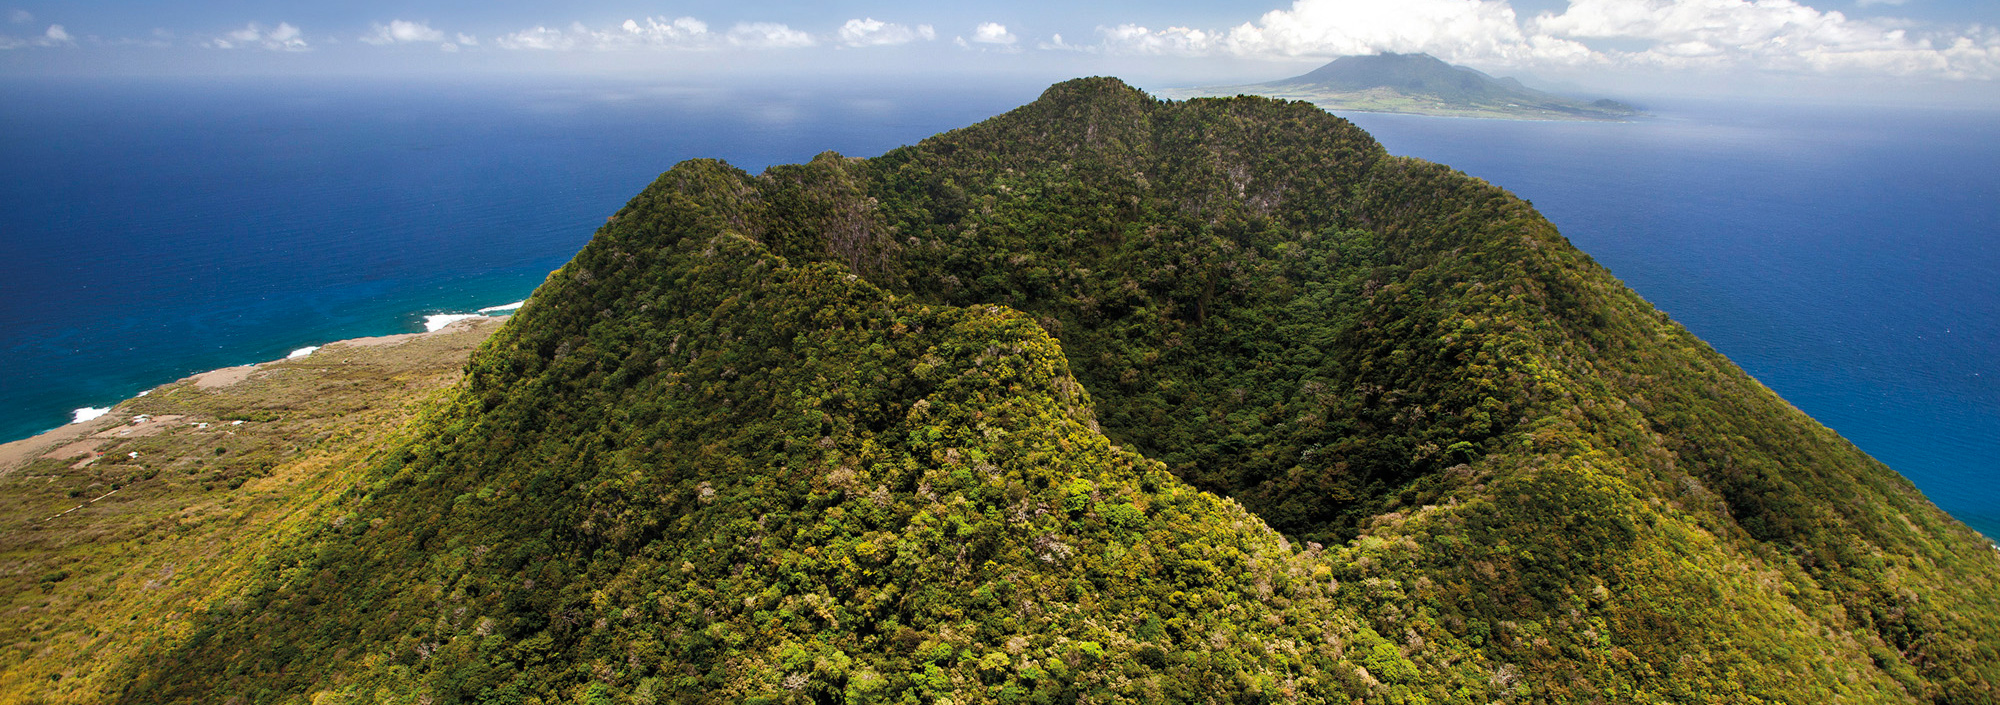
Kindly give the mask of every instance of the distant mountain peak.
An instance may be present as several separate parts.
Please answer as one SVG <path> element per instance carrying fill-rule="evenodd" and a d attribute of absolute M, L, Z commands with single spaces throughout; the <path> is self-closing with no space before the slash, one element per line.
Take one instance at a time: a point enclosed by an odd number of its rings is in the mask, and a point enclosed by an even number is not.
<path fill-rule="evenodd" d="M 1510 77 L 1495 77 L 1472 68 L 1450 64 L 1426 53 L 1343 56 L 1304 75 L 1248 86 L 1201 88 L 1167 92 L 1171 97 L 1246 94 L 1310 101 L 1327 109 L 1457 116 L 1573 120 L 1620 120 L 1643 114 L 1636 108 L 1608 99 L 1581 101 L 1535 90 Z"/>
<path fill-rule="evenodd" d="M 1386 53 L 1374 55 L 1358 55 L 1341 57 L 1307 74 L 1272 84 L 1312 83 L 1351 90 L 1387 87 L 1442 95 L 1492 93 L 1519 86 L 1518 82 L 1511 79 L 1503 82 L 1475 69 L 1449 64 L 1426 53 L 1407 54 Z"/>

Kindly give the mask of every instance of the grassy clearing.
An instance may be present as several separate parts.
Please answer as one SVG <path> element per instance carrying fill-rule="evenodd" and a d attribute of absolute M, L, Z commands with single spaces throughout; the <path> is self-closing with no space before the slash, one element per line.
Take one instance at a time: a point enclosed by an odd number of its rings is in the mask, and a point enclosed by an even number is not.
<path fill-rule="evenodd" d="M 104 678 L 141 646 L 191 629 L 186 616 L 239 576 L 246 567 L 244 546 L 258 544 L 284 528 L 288 518 L 331 497 L 357 461 L 406 424 L 422 403 L 456 381 L 470 352 L 500 326 L 493 319 L 478 319 L 435 333 L 349 341 L 326 346 L 311 356 L 196 375 L 126 401 L 98 420 L 61 429 L 0 448 L 0 702 L 21 702 L 32 691 L 64 701 L 92 701 L 118 687 Z"/>

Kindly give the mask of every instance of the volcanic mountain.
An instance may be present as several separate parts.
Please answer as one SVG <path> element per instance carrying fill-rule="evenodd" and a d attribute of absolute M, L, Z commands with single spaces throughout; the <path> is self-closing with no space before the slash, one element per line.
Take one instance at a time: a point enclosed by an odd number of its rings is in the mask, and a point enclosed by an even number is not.
<path fill-rule="evenodd" d="M 1608 99 L 1581 101 L 1531 89 L 1512 78 L 1496 78 L 1471 68 L 1448 64 L 1427 54 L 1387 54 L 1345 56 L 1304 75 L 1253 85 L 1208 87 L 1165 91 L 1166 96 L 1183 98 L 1209 96 L 1254 95 L 1308 101 L 1329 110 L 1404 113 L 1450 116 L 1554 120 L 1623 120 L 1644 115 L 1634 107 Z"/>
<path fill-rule="evenodd" d="M 1981 537 L 1939 511 L 1902 478 L 1792 407 L 1622 285 L 1518 197 L 1444 166 L 1389 155 L 1364 131 L 1309 104 L 1251 97 L 1161 102 L 1110 78 L 1063 82 L 1014 112 L 866 160 L 828 154 L 754 175 L 710 159 L 679 163 L 634 197 L 465 364 L 464 375 L 391 433 L 321 438 L 276 472 L 303 485 L 245 484 L 246 518 L 202 524 L 171 518 L 100 539 L 34 600 L 78 607 L 62 625 L 9 611 L 6 692 L 19 701 L 552 703 L 1557 702 L 1993 703 L 2000 680 L 2000 558 Z M 126 562 L 179 550 L 198 579 Z M 148 405 L 210 398 L 190 385 L 147 396 Z"/>

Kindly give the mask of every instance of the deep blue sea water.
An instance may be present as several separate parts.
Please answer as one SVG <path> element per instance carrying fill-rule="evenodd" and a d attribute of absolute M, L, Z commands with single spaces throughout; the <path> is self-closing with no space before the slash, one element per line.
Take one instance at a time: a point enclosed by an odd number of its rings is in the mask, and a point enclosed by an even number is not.
<path fill-rule="evenodd" d="M 1694 104 L 1661 107 L 1657 119 L 1625 124 L 1526 122 L 1363 114 L 1346 116 L 1377 136 L 1393 152 L 1446 163 L 1526 197 L 1571 240 L 1630 286 L 1799 408 L 1911 479 L 1939 506 L 1990 537 L 2000 537 L 2000 165 L 2000 113 L 1979 110 Z"/>
<path fill-rule="evenodd" d="M 1038 85 L 664 87 L 639 83 L 449 85 L 277 80 L 57 83 L 0 80 L 0 440 L 22 437 L 62 424 L 77 407 L 102 406 L 196 371 L 280 357 L 292 349 L 342 338 L 419 330 L 424 316 L 517 301 L 578 249 L 599 223 L 661 171 L 688 157 L 716 156 L 748 169 L 804 160 L 825 149 L 865 157 L 1032 101 Z M 2000 170 L 2000 114 L 1968 111 L 1684 104 L 1654 107 L 1662 117 L 1629 124 L 1551 123 L 1351 114 L 1395 152 L 1447 163 L 1530 198 L 1569 238 L 1645 296 L 1799 407 L 1910 478 L 1942 507 L 1992 537 L 2000 534 Z"/>
<path fill-rule="evenodd" d="M 825 149 L 865 157 L 1003 112 L 1036 97 L 1040 86 L 953 88 L 766 86 L 755 90 L 628 83 L 459 85 L 264 79 L 223 81 L 0 82 L 0 441 L 24 437 L 64 423 L 78 407 L 103 406 L 197 371 L 282 357 L 296 348 L 345 338 L 421 330 L 427 313 L 464 312 L 520 300 L 583 245 L 598 225 L 662 171 L 689 157 L 717 157 L 749 170 L 806 160 Z"/>

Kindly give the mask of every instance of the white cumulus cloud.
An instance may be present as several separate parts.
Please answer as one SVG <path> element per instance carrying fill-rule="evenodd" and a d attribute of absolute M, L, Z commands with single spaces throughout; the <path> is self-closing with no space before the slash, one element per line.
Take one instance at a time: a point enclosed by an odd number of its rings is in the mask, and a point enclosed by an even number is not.
<path fill-rule="evenodd" d="M 763 49 L 814 46 L 817 42 L 810 34 L 776 23 L 740 23 L 718 36 L 706 23 L 691 17 L 683 17 L 671 20 L 650 17 L 642 20 L 628 19 L 615 28 L 597 30 L 575 22 L 567 30 L 538 26 L 499 37 L 493 42 L 500 48 L 522 50 L 619 50 L 649 48 L 675 48 L 690 49 L 711 48 L 722 44 L 751 49 Z"/>
<path fill-rule="evenodd" d="M 207 47 L 221 49 L 260 47 L 271 51 L 308 51 L 311 47 L 298 27 L 282 21 L 277 27 L 268 29 L 256 22 L 251 22 L 241 29 L 231 31 L 203 43 Z"/>
<path fill-rule="evenodd" d="M 303 39 L 301 31 L 295 26 L 281 22 L 278 27 L 266 32 L 263 42 L 266 49 L 281 50 L 303 50 L 308 48 L 307 42 Z"/>
<path fill-rule="evenodd" d="M 674 48 L 693 49 L 713 46 L 717 38 L 706 23 L 692 17 L 668 18 L 649 17 L 641 19 L 627 19 L 615 28 L 595 30 L 576 22 L 565 31 L 540 26 L 503 36 L 495 41 L 496 46 L 507 49 L 561 50 L 583 49 L 607 51 L 646 48 Z"/>
<path fill-rule="evenodd" d="M 1548 68 L 1577 67 L 1702 69 L 1943 76 L 1953 78 L 2000 78 L 2000 32 L 1984 27 L 1919 29 L 1916 23 L 1901 20 L 1849 18 L 1839 11 L 1822 11 L 1793 0 L 1571 0 L 1563 10 L 1522 19 L 1507 0 L 1294 0 L 1289 8 L 1270 11 L 1257 20 L 1219 31 L 1172 26 L 1158 31 L 1132 23 L 1100 28 L 1098 44 L 1080 47 L 1058 43 L 1044 47 L 1132 54 L 1229 55 L 1262 58 L 1326 58 L 1357 54 L 1426 52 L 1452 62 L 1501 67 Z"/>
<path fill-rule="evenodd" d="M 32 47 L 49 47 L 74 44 L 74 38 L 60 25 L 50 25 L 42 35 L 29 38 L 22 38 L 4 35 L 0 35 L 0 50 L 8 50 Z"/>
<path fill-rule="evenodd" d="M 28 24 L 34 22 L 34 15 L 26 10 L 18 9 L 14 9 L 9 12 L 9 21 L 14 24 Z"/>
<path fill-rule="evenodd" d="M 1955 77 L 2000 78 L 2000 53 L 1991 30 L 1915 32 L 1909 22 L 1850 18 L 1837 11 L 1823 11 L 1788 0 L 1573 0 L 1562 14 L 1544 13 L 1528 24 L 1538 34 L 1579 39 L 1637 40 L 1646 47 L 1638 50 L 1609 50 L 1603 53 L 1612 63 L 1662 66 L 1729 68 L 1744 66 L 1797 71 L 1884 73 L 1893 75 L 1934 74 Z"/>
<path fill-rule="evenodd" d="M 495 43 L 501 48 L 517 50 L 567 50 L 575 47 L 576 41 L 561 31 L 538 25 L 538 26 L 498 37 Z"/>
<path fill-rule="evenodd" d="M 1218 35 L 1198 29 L 1183 27 L 1172 27 L 1156 31 L 1134 24 L 1123 24 L 1115 26 L 1098 28 L 1098 32 L 1102 40 L 1102 47 L 1077 47 L 1085 49 L 1107 49 L 1117 53 L 1150 54 L 1205 54 L 1214 49 Z M 1071 48 L 1061 43 L 1061 37 L 1057 34 L 1055 47 Z"/>
<path fill-rule="evenodd" d="M 975 43 L 1012 46 L 1019 40 L 1005 25 L 993 22 L 986 22 L 977 25 L 971 39 Z"/>
<path fill-rule="evenodd" d="M 692 17 L 681 17 L 669 21 L 662 18 L 647 17 L 643 23 L 628 18 L 620 27 L 632 40 L 644 44 L 662 46 L 685 46 L 701 44 L 711 40 L 712 36 L 706 23 Z"/>
<path fill-rule="evenodd" d="M 996 51 L 1004 53 L 1016 53 L 1020 51 L 1019 37 L 1013 33 L 1003 24 L 992 22 L 984 22 L 976 26 L 970 40 L 963 36 L 954 37 L 954 43 L 962 48 L 983 51 Z M 1075 48 L 1063 43 L 1059 34 L 1050 42 L 1041 42 L 1036 47 L 1048 49 L 1068 49 Z"/>
<path fill-rule="evenodd" d="M 838 31 L 837 36 L 842 44 L 852 47 L 892 45 L 904 44 L 921 39 L 926 41 L 935 39 L 936 33 L 931 25 L 919 25 L 914 28 L 899 24 L 883 22 L 872 18 L 848 20 Z"/>
<path fill-rule="evenodd" d="M 397 19 L 386 24 L 378 23 L 373 24 L 369 33 L 358 38 L 365 43 L 380 45 L 403 43 L 443 43 L 447 41 L 444 33 L 429 26 L 427 22 L 414 22 Z"/>
<path fill-rule="evenodd" d="M 731 28 L 726 38 L 731 45 L 752 48 L 793 48 L 813 46 L 816 42 L 810 34 L 793 29 L 783 24 L 759 22 L 755 23 L 740 23 Z"/>
<path fill-rule="evenodd" d="M 1246 23 L 1228 31 L 1219 41 L 1230 53 L 1287 57 L 1426 52 L 1451 61 L 1484 61 L 1490 63 L 1575 63 L 1586 58 L 1590 51 L 1578 42 L 1552 37 L 1530 37 L 1522 28 L 1511 5 L 1504 0 L 1402 0 L 1390 4 L 1368 0 L 1296 0 L 1290 9 L 1270 11 L 1254 23 Z"/>

